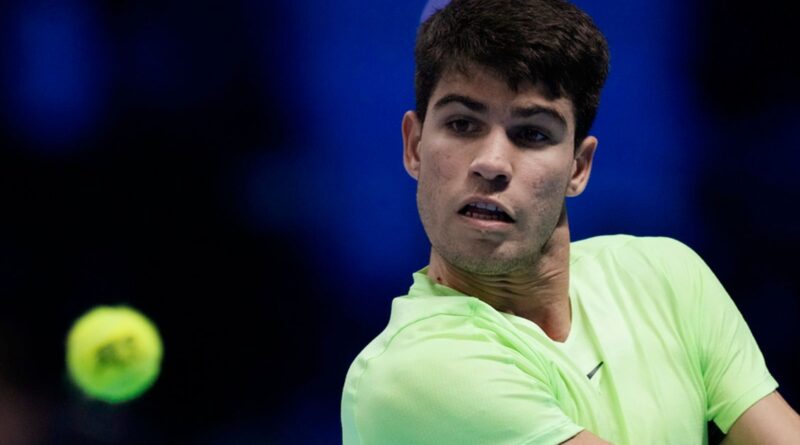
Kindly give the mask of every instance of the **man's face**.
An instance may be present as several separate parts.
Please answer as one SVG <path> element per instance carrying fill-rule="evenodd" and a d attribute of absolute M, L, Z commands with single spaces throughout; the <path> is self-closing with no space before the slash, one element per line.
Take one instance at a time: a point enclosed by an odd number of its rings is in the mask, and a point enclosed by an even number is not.
<path fill-rule="evenodd" d="M 445 72 L 432 94 L 423 126 L 413 112 L 407 112 L 403 119 L 404 161 L 407 171 L 418 180 L 417 201 L 422 223 L 436 253 L 453 265 L 472 273 L 487 274 L 508 273 L 534 265 L 558 224 L 566 224 L 565 197 L 580 194 L 585 186 L 597 140 L 592 137 L 585 138 L 576 152 L 574 145 L 575 124 L 571 101 L 564 98 L 549 101 L 535 85 L 522 83 L 514 92 L 506 81 L 489 70 L 475 67 L 466 75 L 453 71 Z"/>

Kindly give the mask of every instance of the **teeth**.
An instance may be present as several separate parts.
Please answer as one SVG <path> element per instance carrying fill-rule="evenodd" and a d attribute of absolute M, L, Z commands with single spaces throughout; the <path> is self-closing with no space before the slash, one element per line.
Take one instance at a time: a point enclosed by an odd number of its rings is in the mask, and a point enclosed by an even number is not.
<path fill-rule="evenodd" d="M 492 204 L 482 202 L 478 202 L 478 203 L 471 204 L 471 205 L 481 209 L 484 209 L 492 211 L 498 211 L 499 209 L 498 207 Z"/>
<path fill-rule="evenodd" d="M 488 215 L 477 213 L 468 212 L 467 211 L 466 216 L 473 218 L 485 220 L 493 220 L 498 221 L 502 220 L 500 216 L 498 215 Z"/>

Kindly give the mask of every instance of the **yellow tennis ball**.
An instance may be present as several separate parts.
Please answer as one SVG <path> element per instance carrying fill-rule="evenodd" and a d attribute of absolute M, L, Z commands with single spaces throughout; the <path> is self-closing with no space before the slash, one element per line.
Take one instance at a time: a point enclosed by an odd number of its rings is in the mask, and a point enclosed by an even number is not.
<path fill-rule="evenodd" d="M 125 306 L 97 306 L 82 316 L 73 324 L 68 334 L 66 344 L 66 361 L 69 374 L 73 382 L 88 396 L 111 403 L 119 403 L 131 400 L 139 396 L 152 386 L 159 374 L 163 351 L 161 339 L 157 329 L 151 321 L 135 309 Z"/>

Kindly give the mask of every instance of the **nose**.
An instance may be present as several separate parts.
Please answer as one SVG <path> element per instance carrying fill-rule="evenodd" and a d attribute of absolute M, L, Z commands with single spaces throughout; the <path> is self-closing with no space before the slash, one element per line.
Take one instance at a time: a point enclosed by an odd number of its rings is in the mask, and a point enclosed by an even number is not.
<path fill-rule="evenodd" d="M 487 135 L 477 152 L 470 166 L 470 175 L 484 179 L 491 182 L 504 183 L 510 182 L 512 175 L 511 152 L 514 148 L 513 144 L 508 138 L 505 131 L 494 131 Z"/>

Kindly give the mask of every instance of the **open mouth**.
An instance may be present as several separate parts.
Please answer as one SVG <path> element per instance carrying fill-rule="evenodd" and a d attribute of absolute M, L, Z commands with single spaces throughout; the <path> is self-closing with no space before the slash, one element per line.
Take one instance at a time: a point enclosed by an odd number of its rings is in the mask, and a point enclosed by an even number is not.
<path fill-rule="evenodd" d="M 472 203 L 463 207 L 458 213 L 467 217 L 485 220 L 499 221 L 513 223 L 514 221 L 509 215 L 495 205 L 486 203 L 482 203 Z"/>

